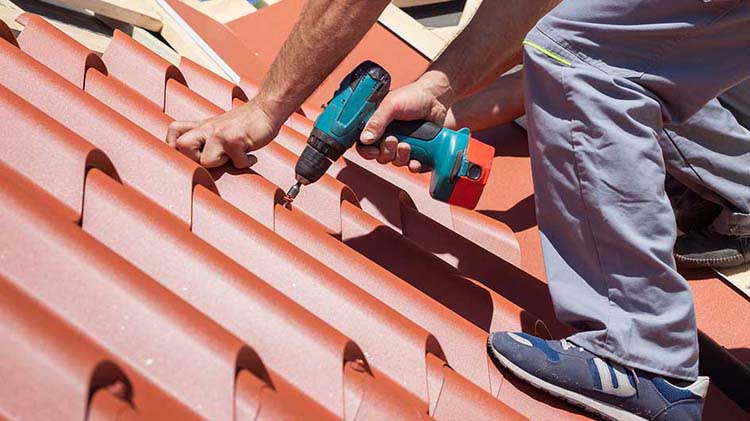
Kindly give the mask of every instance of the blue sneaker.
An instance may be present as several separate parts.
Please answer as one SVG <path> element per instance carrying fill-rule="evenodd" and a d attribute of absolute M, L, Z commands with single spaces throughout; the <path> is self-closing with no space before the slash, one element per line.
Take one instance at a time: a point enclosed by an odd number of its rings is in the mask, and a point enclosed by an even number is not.
<path fill-rule="evenodd" d="M 546 340 L 524 333 L 498 332 L 490 335 L 488 342 L 488 350 L 493 359 L 517 376 L 535 387 L 574 404 L 607 419 L 622 421 L 639 420 L 672 421 L 700 420 L 704 401 L 709 385 L 709 377 L 700 377 L 688 387 L 677 387 L 662 377 L 607 361 L 566 340 Z"/>

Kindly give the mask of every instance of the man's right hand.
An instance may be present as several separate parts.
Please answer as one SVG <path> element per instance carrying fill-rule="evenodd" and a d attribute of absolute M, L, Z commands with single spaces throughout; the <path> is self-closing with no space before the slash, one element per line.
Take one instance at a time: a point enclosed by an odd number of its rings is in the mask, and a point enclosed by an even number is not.
<path fill-rule="evenodd" d="M 271 142 L 280 129 L 260 106 L 252 100 L 246 104 L 224 114 L 201 121 L 176 121 L 170 124 L 167 136 L 167 143 L 204 167 L 218 167 L 231 160 L 235 168 L 245 168 L 251 165 L 247 153 L 261 148 Z"/>
<path fill-rule="evenodd" d="M 416 120 L 426 120 L 441 125 L 445 123 L 451 103 L 450 88 L 447 82 L 441 75 L 433 73 L 425 73 L 417 81 L 392 91 L 387 95 L 368 121 L 357 145 L 357 150 L 363 158 L 370 160 L 374 159 L 382 164 L 391 163 L 396 166 L 407 166 L 411 172 L 420 172 L 424 170 L 419 162 L 415 160 L 410 160 L 410 146 L 405 143 L 399 143 L 395 136 L 387 136 L 381 142 L 379 147 L 371 146 L 383 136 L 388 125 L 395 120 L 411 121 Z"/>

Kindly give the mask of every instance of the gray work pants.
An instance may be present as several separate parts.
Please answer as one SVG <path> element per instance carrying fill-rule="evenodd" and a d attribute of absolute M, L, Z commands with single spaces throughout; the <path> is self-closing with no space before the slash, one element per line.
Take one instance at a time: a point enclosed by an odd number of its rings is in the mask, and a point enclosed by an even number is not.
<path fill-rule="evenodd" d="M 526 111 L 538 218 L 549 286 L 558 317 L 580 329 L 571 341 L 599 355 L 624 365 L 675 378 L 694 380 L 698 374 L 698 344 L 692 293 L 687 281 L 676 271 L 672 250 L 676 237 L 675 220 L 663 186 L 667 171 L 697 189 L 708 192 L 731 212 L 725 218 L 737 233 L 748 226 L 750 135 L 714 98 L 750 77 L 750 2 L 738 0 L 605 0 L 589 1 L 567 0 L 545 16 L 527 36 L 524 59 Z"/>

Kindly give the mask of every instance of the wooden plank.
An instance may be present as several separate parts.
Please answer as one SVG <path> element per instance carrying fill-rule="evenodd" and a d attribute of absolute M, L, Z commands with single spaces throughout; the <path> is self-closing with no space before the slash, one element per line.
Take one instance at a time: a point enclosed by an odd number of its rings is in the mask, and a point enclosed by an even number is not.
<path fill-rule="evenodd" d="M 53 2 L 59 4 L 61 3 L 77 9 L 83 9 L 88 10 L 94 13 L 134 25 L 149 30 L 157 32 L 161 30 L 162 24 L 161 20 L 155 12 L 140 0 L 54 0 Z"/>
<path fill-rule="evenodd" d="M 437 35 L 443 39 L 448 43 L 452 42 L 463 30 L 470 22 L 479 7 L 482 3 L 482 0 L 467 0 L 464 7 L 459 23 L 453 26 L 434 28 L 430 28 L 431 32 Z"/>
<path fill-rule="evenodd" d="M 81 44 L 95 52 L 102 54 L 108 46 L 112 36 L 112 30 L 94 17 L 92 13 L 87 11 L 74 11 L 51 4 L 36 0 L 13 0 L 14 4 L 25 11 L 40 15 L 53 25 Z"/>
<path fill-rule="evenodd" d="M 715 269 L 719 276 L 732 285 L 749 299 L 750 299 L 750 265 L 744 265 L 746 266 L 728 269 Z"/>
<path fill-rule="evenodd" d="M 177 53 L 184 56 L 219 75 L 231 81 L 230 77 L 226 74 L 212 58 L 198 45 L 186 28 L 184 28 L 155 0 L 143 0 L 148 6 L 152 8 L 161 19 L 163 25 L 160 32 L 162 36 Z"/>
<path fill-rule="evenodd" d="M 389 4 L 379 18 L 379 22 L 430 60 L 435 60 L 446 46 L 446 41 L 439 36 L 428 29 L 405 12 L 393 4 Z"/>
<path fill-rule="evenodd" d="M 463 28 L 467 26 L 476 13 L 478 9 L 482 4 L 482 0 L 466 0 L 465 6 L 459 22 L 459 27 Z"/>
<path fill-rule="evenodd" d="M 180 55 L 150 32 L 139 27 L 107 17 L 99 15 L 94 16 L 112 29 L 117 29 L 127 34 L 139 43 L 174 65 L 179 65 L 180 59 Z"/>
<path fill-rule="evenodd" d="M 204 1 L 196 0 L 182 0 L 187 4 L 204 14 L 222 23 L 226 23 L 240 18 L 248 14 L 255 12 L 257 9 L 246 0 L 208 0 Z"/>
<path fill-rule="evenodd" d="M 23 26 L 14 20 L 20 15 L 24 11 L 8 0 L 0 0 L 0 20 L 3 20 L 13 33 L 15 37 L 23 30 Z"/>

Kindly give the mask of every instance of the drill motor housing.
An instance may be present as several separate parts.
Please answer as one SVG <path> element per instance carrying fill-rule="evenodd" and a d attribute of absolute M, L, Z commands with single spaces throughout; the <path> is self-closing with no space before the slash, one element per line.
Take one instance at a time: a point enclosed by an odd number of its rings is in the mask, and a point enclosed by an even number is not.
<path fill-rule="evenodd" d="M 424 166 L 432 168 L 430 195 L 437 200 L 471 209 L 475 208 L 488 179 L 494 154 L 494 148 L 471 138 L 469 130 L 465 128 L 457 132 L 426 121 L 394 121 L 387 127 L 384 137 L 395 136 L 399 141 L 408 143 L 411 149 L 410 158 L 418 161 Z M 365 61 L 350 73 L 341 83 L 331 100 L 316 121 L 307 145 L 295 167 L 297 180 L 303 184 L 309 184 L 318 180 L 328 169 L 332 163 L 339 158 L 358 141 L 366 123 L 390 89 L 391 79 L 387 71 L 371 61 Z"/>

